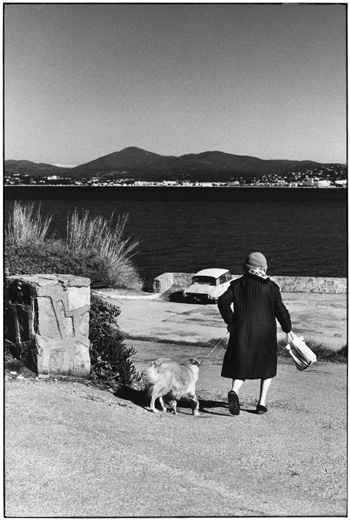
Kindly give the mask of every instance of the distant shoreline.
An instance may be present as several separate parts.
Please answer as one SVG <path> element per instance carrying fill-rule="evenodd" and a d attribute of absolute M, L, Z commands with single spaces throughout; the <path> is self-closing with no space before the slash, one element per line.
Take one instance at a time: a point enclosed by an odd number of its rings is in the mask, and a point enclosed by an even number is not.
<path fill-rule="evenodd" d="M 140 186 L 130 185 L 112 185 L 108 186 L 104 185 L 96 185 L 92 186 L 87 184 L 82 185 L 66 184 L 22 184 L 18 184 L 14 185 L 10 184 L 6 184 L 3 188 L 71 188 L 85 188 L 83 189 L 92 188 L 101 188 L 105 189 L 110 188 L 145 189 L 192 189 L 202 189 L 206 190 L 211 189 L 265 189 L 288 189 L 325 190 L 346 190 L 348 187 L 338 187 L 332 186 L 320 188 L 316 186 L 272 186 L 260 185 L 238 186 L 185 186 L 177 185 L 179 186 L 161 185 L 144 185 Z"/>
<path fill-rule="evenodd" d="M 341 188 L 332 188 L 292 187 L 241 186 L 237 187 L 225 186 L 193 186 L 189 187 L 177 186 L 102 186 L 52 185 L 6 185 L 3 191 L 5 201 L 18 200 L 75 200 L 136 200 L 165 201 L 169 200 L 178 201 L 214 200 L 219 201 L 233 201 L 242 199 L 271 201 L 284 199 L 287 203 L 291 200 L 302 200 L 306 202 L 310 200 L 337 200 L 342 201 L 347 198 L 347 189 Z"/>

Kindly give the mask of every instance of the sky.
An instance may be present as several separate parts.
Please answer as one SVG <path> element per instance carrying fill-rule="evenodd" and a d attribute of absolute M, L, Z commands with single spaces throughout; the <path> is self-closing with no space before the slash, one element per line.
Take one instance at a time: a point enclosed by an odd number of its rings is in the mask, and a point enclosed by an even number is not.
<path fill-rule="evenodd" d="M 181 155 L 215 150 L 238 155 L 246 155 L 267 159 L 312 160 L 320 162 L 346 162 L 347 120 L 346 4 L 306 4 L 298 3 L 268 4 L 231 3 L 175 4 L 119 3 L 107 4 L 21 4 L 4 5 L 4 158 L 62 165 L 79 165 L 132 145 L 160 155 Z"/>

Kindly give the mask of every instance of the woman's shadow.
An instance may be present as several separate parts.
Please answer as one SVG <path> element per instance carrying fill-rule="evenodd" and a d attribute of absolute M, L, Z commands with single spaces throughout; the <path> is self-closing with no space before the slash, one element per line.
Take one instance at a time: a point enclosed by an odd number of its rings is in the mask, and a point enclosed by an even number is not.
<path fill-rule="evenodd" d="M 199 400 L 200 404 L 200 411 L 210 414 L 215 415 L 230 415 L 228 402 L 226 401 L 203 400 Z M 240 409 L 241 412 L 245 412 L 253 414 L 257 414 L 256 408 L 250 408 L 246 405 L 241 404 Z M 225 409 L 225 413 L 221 413 L 215 410 L 219 408 Z"/>

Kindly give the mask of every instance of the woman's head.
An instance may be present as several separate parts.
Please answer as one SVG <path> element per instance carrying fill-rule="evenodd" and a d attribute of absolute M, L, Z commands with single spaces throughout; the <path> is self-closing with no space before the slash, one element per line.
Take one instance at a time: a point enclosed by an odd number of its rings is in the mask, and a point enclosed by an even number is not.
<path fill-rule="evenodd" d="M 262 253 L 258 252 L 254 252 L 252 253 L 246 257 L 244 265 L 245 272 L 252 268 L 258 268 L 262 269 L 266 272 L 268 266 L 267 265 L 267 261 L 265 257 Z"/>

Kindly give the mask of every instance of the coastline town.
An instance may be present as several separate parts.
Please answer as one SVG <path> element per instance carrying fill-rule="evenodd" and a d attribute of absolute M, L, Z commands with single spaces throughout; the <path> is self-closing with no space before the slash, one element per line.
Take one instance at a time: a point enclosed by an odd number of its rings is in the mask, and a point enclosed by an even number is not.
<path fill-rule="evenodd" d="M 50 175 L 36 177 L 19 172 L 10 175 L 5 172 L 4 179 L 4 185 L 23 185 L 75 186 L 108 187 L 126 186 L 145 187 L 223 187 L 275 187 L 306 188 L 347 188 L 347 169 L 346 165 L 336 164 L 332 164 L 312 170 L 300 171 L 292 171 L 278 174 L 274 173 L 257 177 L 248 178 L 240 177 L 232 177 L 230 181 L 225 182 L 219 181 L 200 181 L 171 179 L 143 180 L 135 178 L 101 178 L 97 177 L 75 179 L 66 176 Z"/>

